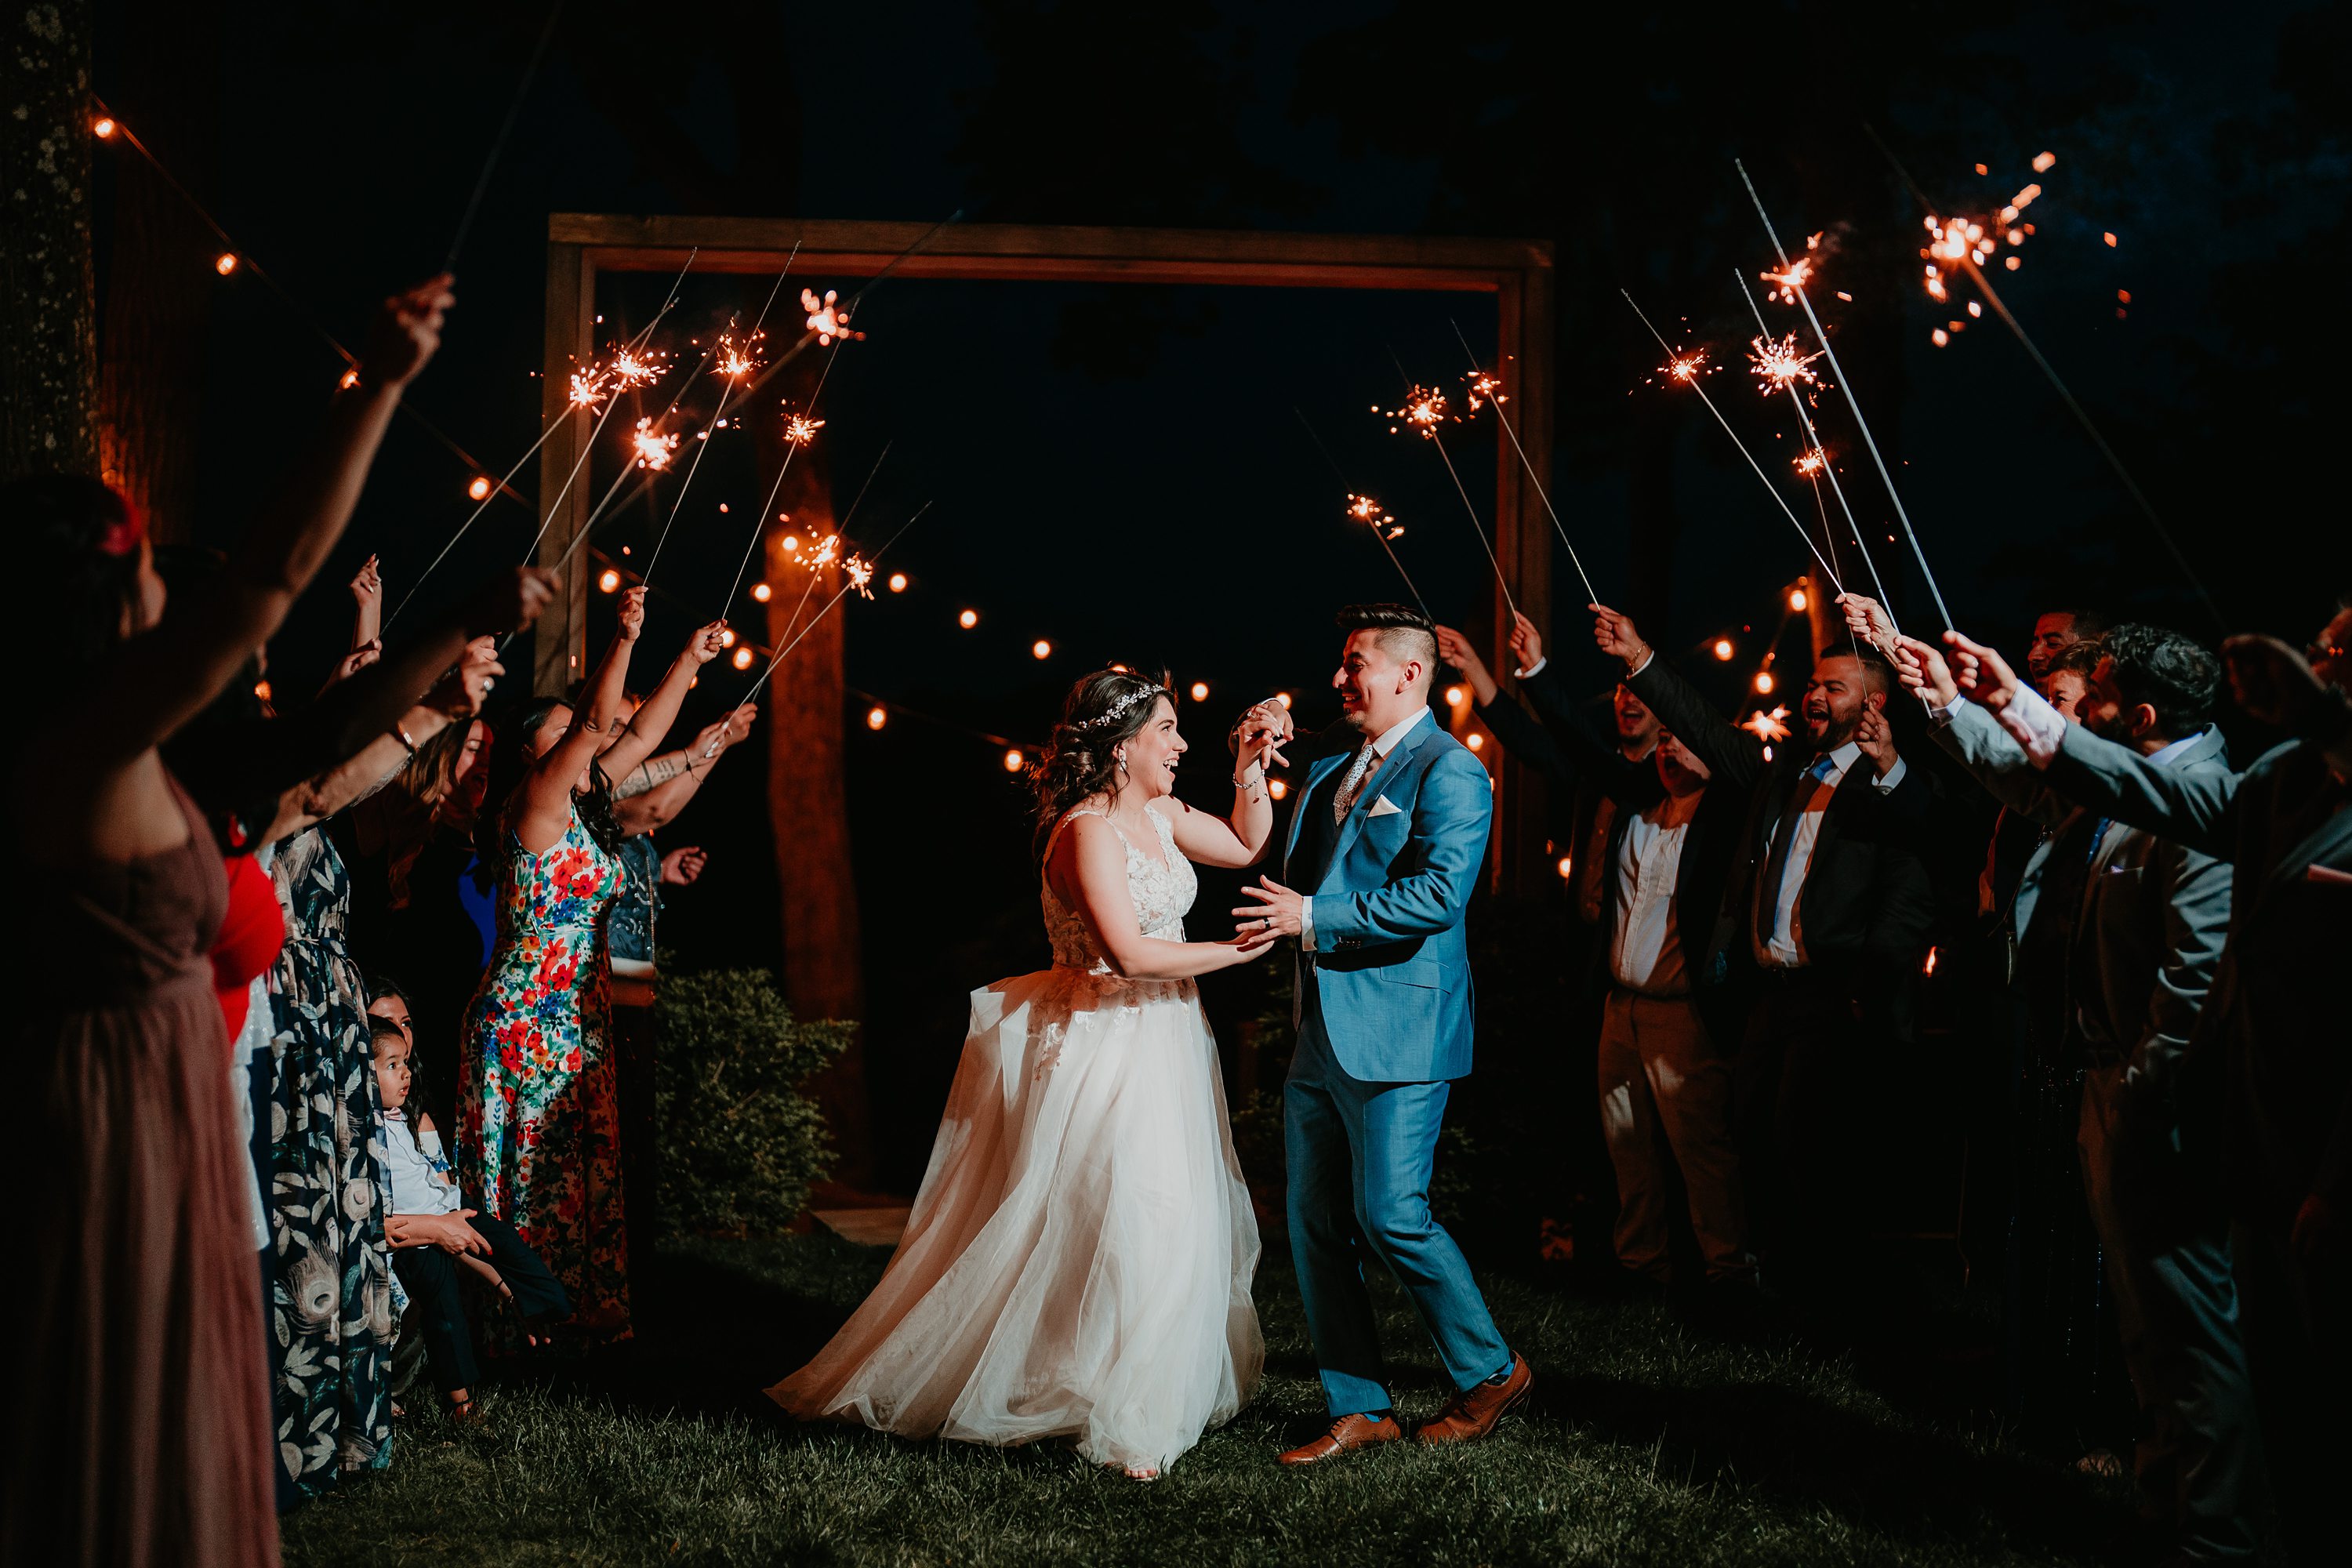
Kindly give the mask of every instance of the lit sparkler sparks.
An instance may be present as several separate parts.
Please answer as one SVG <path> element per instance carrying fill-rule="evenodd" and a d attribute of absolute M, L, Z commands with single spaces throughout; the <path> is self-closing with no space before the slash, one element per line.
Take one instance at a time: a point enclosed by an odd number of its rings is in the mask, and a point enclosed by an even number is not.
<path fill-rule="evenodd" d="M 1347 511 L 1349 516 L 1366 524 L 1385 540 L 1394 540 L 1405 531 L 1402 526 L 1396 525 L 1392 515 L 1387 514 L 1373 497 L 1349 493 Z"/>
<path fill-rule="evenodd" d="M 804 414 L 794 414 L 788 416 L 782 435 L 785 441 L 795 447 L 805 447 L 813 441 L 817 432 L 827 421 L 812 419 Z"/>
<path fill-rule="evenodd" d="M 808 312 L 806 322 L 808 329 L 817 333 L 821 346 L 829 346 L 835 341 L 863 340 L 866 333 L 849 329 L 850 311 L 836 305 L 837 291 L 829 289 L 820 298 L 813 289 L 803 288 L 801 305 Z"/>
<path fill-rule="evenodd" d="M 674 433 L 666 434 L 653 431 L 651 417 L 638 420 L 632 440 L 637 464 L 648 470 L 658 472 L 667 468 L 677 447 L 679 437 Z"/>
<path fill-rule="evenodd" d="M 1414 427 L 1423 437 L 1434 437 L 1438 426 L 1449 419 L 1447 398 L 1442 391 L 1416 384 L 1412 386 L 1403 407 L 1384 412 L 1382 416 Z M 1395 433 L 1399 426 L 1391 425 L 1390 433 Z"/>
<path fill-rule="evenodd" d="M 869 586 L 874 575 L 874 565 L 853 551 L 843 564 L 850 587 L 869 601 L 873 598 Z"/>
<path fill-rule="evenodd" d="M 737 381 L 761 368 L 760 347 L 765 333 L 756 329 L 746 337 L 739 340 L 730 332 L 719 337 L 715 363 L 719 374 L 730 381 Z"/>
<path fill-rule="evenodd" d="M 1826 453 L 1817 447 L 1809 449 L 1795 459 L 1795 470 L 1801 477 L 1811 479 L 1823 471 L 1827 465 Z"/>
<path fill-rule="evenodd" d="M 572 407 L 583 410 L 593 409 L 603 401 L 604 374 L 601 369 L 593 366 L 584 371 L 576 369 L 572 372 L 570 381 L 569 402 Z"/>
<path fill-rule="evenodd" d="M 650 384 L 660 376 L 667 353 L 628 346 L 617 353 L 607 370 L 616 390 L 629 390 Z"/>
<path fill-rule="evenodd" d="M 1706 366 L 1706 351 L 1701 349 L 1684 353 L 1669 349 L 1670 360 L 1659 368 L 1661 373 L 1672 380 L 1687 384 L 1694 383 L 1701 373 L 1713 374 Z"/>
<path fill-rule="evenodd" d="M 1768 744 L 1786 740 L 1791 732 L 1785 721 L 1790 710 L 1783 704 L 1768 712 L 1759 709 L 1738 726 Z"/>
<path fill-rule="evenodd" d="M 1475 370 L 1466 374 L 1467 390 L 1465 399 L 1468 411 L 1475 415 L 1489 403 L 1498 405 L 1509 400 L 1500 389 L 1502 384 L 1500 378 L 1489 372 Z"/>
<path fill-rule="evenodd" d="M 1818 375 L 1809 368 L 1812 361 L 1822 357 L 1820 353 L 1805 354 L 1800 351 L 1798 335 L 1793 331 L 1778 340 L 1759 336 L 1750 340 L 1751 370 L 1759 378 L 1759 392 L 1767 397 L 1801 382 L 1809 385 L 1818 385 Z"/>
<path fill-rule="evenodd" d="M 1979 218 L 1928 215 L 1922 220 L 1929 240 L 1919 253 L 1923 262 L 1922 286 L 1928 297 L 1941 304 L 1950 300 L 1952 284 L 1963 274 L 1972 274 L 1980 288 L 1987 286 L 1982 273 L 2005 246 L 2010 253 L 2000 259 L 2004 270 L 2018 271 L 2023 263 L 2018 252 L 2035 233 L 2035 226 L 2021 216 L 2045 191 L 2041 184 L 2032 181 L 2021 187 L 1997 213 Z M 1954 319 L 1931 332 L 1931 342 L 1941 348 L 1968 323 Z M 2044 173 L 2056 163 L 2055 154 L 2045 151 L 2032 161 L 2035 174 Z M 1970 300 L 1969 313 L 1972 318 L 1981 316 L 1981 304 Z"/>

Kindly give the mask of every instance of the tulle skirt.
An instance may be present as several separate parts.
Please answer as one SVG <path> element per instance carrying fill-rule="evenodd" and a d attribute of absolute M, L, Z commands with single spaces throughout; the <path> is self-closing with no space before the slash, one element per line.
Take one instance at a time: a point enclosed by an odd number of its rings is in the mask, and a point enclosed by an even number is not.
<path fill-rule="evenodd" d="M 1213 1041 L 1192 982 L 1126 982 L 1060 966 L 973 993 L 971 1031 L 907 1233 L 877 1289 L 812 1363 L 767 1392 L 795 1416 L 851 1419 L 898 1435 L 1005 1445 L 1068 1437 L 1087 1459 L 1129 1467 L 1166 1467 L 1247 1402 L 1263 1366 L 1263 1343 L 1250 1293 L 1260 1238 L 1233 1148 Z"/>

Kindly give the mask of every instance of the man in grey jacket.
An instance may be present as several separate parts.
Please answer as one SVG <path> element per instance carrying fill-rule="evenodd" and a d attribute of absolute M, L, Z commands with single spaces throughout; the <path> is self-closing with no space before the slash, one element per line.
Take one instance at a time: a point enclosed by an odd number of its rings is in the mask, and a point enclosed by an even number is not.
<path fill-rule="evenodd" d="M 2056 976 L 2067 1028 L 2087 1065 L 2078 1142 L 2084 1195 L 2101 1242 L 2143 1428 L 2135 1465 L 2147 1512 L 2173 1533 L 2175 1549 L 2189 1561 L 2249 1560 L 2257 1549 L 2251 1508 L 2260 1454 L 2223 1207 L 2213 1172 L 2182 1153 L 2183 1059 L 2227 936 L 2232 900 L 2229 862 L 2071 803 L 2052 791 L 2023 749 L 1988 711 L 1963 698 L 1937 648 L 1904 638 L 1894 645 L 1900 677 L 1927 703 L 1932 733 L 2006 806 L 2052 829 L 2027 876 L 2040 894 L 2021 942 L 2020 973 Z M 2107 631 L 2081 709 L 2084 728 L 2158 766 L 2189 776 L 2229 776 L 2225 744 L 2210 721 L 2221 681 L 2218 661 L 2189 638 L 2151 626 L 2126 625 Z M 1885 630 L 1860 600 L 1848 606 L 1858 631 Z"/>

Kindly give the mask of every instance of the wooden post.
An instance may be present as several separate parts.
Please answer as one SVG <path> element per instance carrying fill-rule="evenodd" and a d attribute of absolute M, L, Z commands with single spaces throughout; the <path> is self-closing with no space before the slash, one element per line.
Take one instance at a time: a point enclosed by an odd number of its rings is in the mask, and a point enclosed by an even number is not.
<path fill-rule="evenodd" d="M 542 378 L 542 418 L 562 425 L 541 448 L 538 503 L 548 526 L 536 552 L 540 564 L 553 567 L 570 546 L 590 505 L 591 465 L 583 465 L 551 521 L 544 510 L 564 487 L 593 425 L 593 416 L 569 412 L 569 365 L 588 363 L 593 353 L 595 265 L 580 246 L 552 242 L 549 247 L 545 321 L 548 368 Z M 537 623 L 534 634 L 533 690 L 540 696 L 562 696 L 585 670 L 587 587 L 593 573 L 584 552 L 567 565 L 562 590 Z"/>
<path fill-rule="evenodd" d="M 1511 401 L 1507 409 L 1528 459 L 1546 491 L 1550 490 L 1553 419 L 1551 374 L 1552 278 L 1549 267 L 1530 267 L 1503 282 L 1497 295 L 1499 366 Z M 1496 555 L 1512 579 L 1518 606 L 1549 637 L 1552 633 L 1552 526 L 1542 499 L 1497 420 L 1494 430 L 1497 447 Z M 1506 896 L 1526 896 L 1542 885 L 1549 807 L 1545 782 L 1522 758 L 1487 758 L 1498 780 L 1489 863 L 1493 887 Z M 1493 598 L 1495 631 L 1490 639 L 1489 666 L 1507 679 L 1517 662 L 1508 650 L 1509 610 L 1498 588 Z"/>
<path fill-rule="evenodd" d="M 0 188 L 8 214 L 0 228 L 0 479 L 48 471 L 92 475 L 99 468 L 95 419 L 96 356 L 89 189 L 89 7 L 86 0 L 28 5 L 0 61 L 0 75 L 12 112 L 0 116 Z"/>

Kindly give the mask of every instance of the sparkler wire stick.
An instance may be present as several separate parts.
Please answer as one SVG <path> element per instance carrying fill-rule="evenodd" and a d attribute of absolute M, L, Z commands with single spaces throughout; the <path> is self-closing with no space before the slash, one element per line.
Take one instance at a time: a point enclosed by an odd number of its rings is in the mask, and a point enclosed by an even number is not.
<path fill-rule="evenodd" d="M 1434 622 L 1435 617 L 1395 552 L 1384 529 L 1375 524 L 1370 530 L 1396 569 L 1425 616 Z M 1293 404 L 1293 410 L 1344 488 L 1348 482 L 1345 473 L 1297 405 Z"/>
<path fill-rule="evenodd" d="M 1522 446 L 1509 419 L 1503 412 L 1500 398 L 1490 399 L 1496 414 L 1521 462 L 1529 482 L 1535 489 L 1555 526 L 1588 593 L 1589 603 L 1597 604 L 1601 601 L 1560 520 Z M 1465 350 L 1474 374 L 1480 370 L 1475 353 L 1471 350 L 1457 322 L 1449 318 L 1449 323 Z"/>
<path fill-rule="evenodd" d="M 1807 531 L 1733 429 L 1699 384 L 1695 374 L 1678 378 L 1690 386 L 1717 421 L 1797 531 L 1815 561 L 1820 564 L 1842 595 L 1843 586 Z M 1621 293 L 1671 360 L 1677 357 L 1674 349 L 1655 328 L 1628 291 L 1621 289 Z"/>
<path fill-rule="evenodd" d="M 854 584 L 845 584 L 797 635 L 773 656 L 759 679 L 741 699 L 735 711 L 739 712 L 751 702 L 782 660 L 851 590 Z M 877 563 L 897 541 L 929 510 L 934 503 L 927 500 L 884 543 L 867 561 Z"/>
<path fill-rule="evenodd" d="M 1946 628 L 1952 628 L 1953 623 L 1909 519 L 1864 415 L 1849 377 L 1845 374 L 1811 303 L 1808 291 L 1801 282 L 1790 281 L 1788 286 L 1795 295 L 1836 377 L 1887 491 L 1910 548 L 1921 569 Z M 1784 278 L 1791 276 L 1791 264 L 1742 161 L 1735 158 L 1735 164 L 1781 262 Z"/>
<path fill-rule="evenodd" d="M 566 0 L 555 0 L 485 160 L 452 240 L 442 268 L 444 273 L 452 272 L 461 247 L 467 238 L 491 179 L 551 45 L 565 7 Z"/>
<path fill-rule="evenodd" d="M 750 561 L 764 532 L 768 511 L 772 507 L 794 458 L 804 443 L 789 441 L 776 479 L 764 502 L 755 516 L 753 529 L 728 595 L 722 603 L 721 616 L 733 605 Z M 807 413 L 813 413 L 832 369 L 838 361 L 837 350 L 835 355 L 828 358 L 807 405 Z"/>
<path fill-rule="evenodd" d="M 1433 424 L 1423 426 L 1423 432 L 1436 447 L 1468 515 L 1473 527 L 1487 554 L 1508 608 L 1516 620 L 1518 614 L 1511 591 L 1487 534 Z M 1412 395 L 1414 384 L 1403 370 L 1401 362 L 1391 348 L 1391 356 L 1407 387 L 1408 398 Z"/>
<path fill-rule="evenodd" d="M 740 377 L 730 377 L 715 409 L 711 420 L 698 437 L 695 453 L 640 579 L 640 584 L 648 584 L 669 531 L 677 516 L 709 445 L 709 437 L 719 427 L 729 401 Z M 756 341 L 765 319 L 802 244 L 797 239 L 755 321 L 748 342 Z"/>
<path fill-rule="evenodd" d="M 1994 310 L 2042 374 L 2126 490 L 2216 623 L 2226 632 L 2231 626 L 2207 587 L 2150 501 L 2072 392 L 2002 300 L 1999 293 L 1970 254 L 1963 254 L 1959 261 Z M 1898 158 L 1867 121 L 1864 129 L 1920 205 L 1933 213 L 1932 205 Z"/>
<path fill-rule="evenodd" d="M 1840 502 L 1842 511 L 1864 560 L 1882 606 L 1885 608 L 1892 626 L 1895 613 L 1863 533 L 1839 483 L 1833 465 L 1830 464 L 1803 400 L 1791 381 L 1784 383 L 1811 452 L 1823 455 L 1819 467 L 1829 473 L 1832 489 Z M 1754 313 L 1761 333 L 1768 338 L 1772 335 L 1743 273 L 1735 268 L 1735 276 Z M 1830 542 L 1833 566 L 1835 551 L 1824 509 L 1824 539 Z M 1819 483 L 1816 478 L 1813 488 L 1819 503 Z"/>

